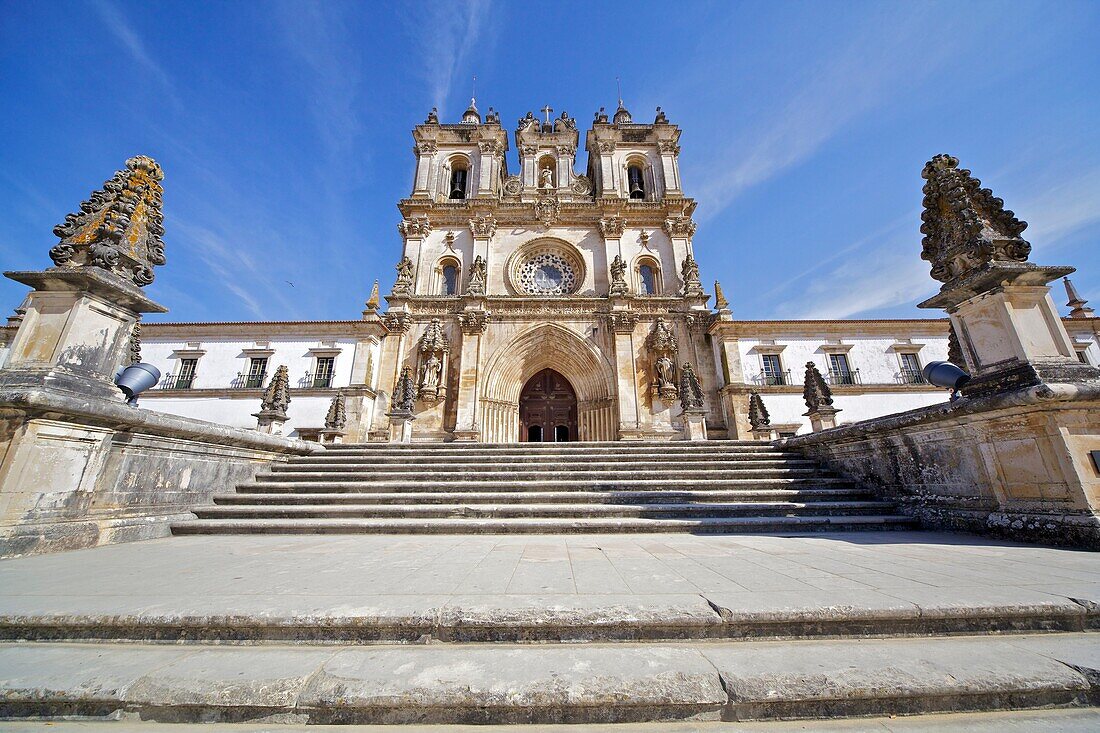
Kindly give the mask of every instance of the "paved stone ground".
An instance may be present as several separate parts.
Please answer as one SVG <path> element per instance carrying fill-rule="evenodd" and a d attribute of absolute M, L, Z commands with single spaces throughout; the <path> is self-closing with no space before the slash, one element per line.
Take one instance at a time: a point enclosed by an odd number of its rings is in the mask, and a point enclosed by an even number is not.
<path fill-rule="evenodd" d="M 1001 713 L 931 715 L 916 717 L 874 718 L 847 720 L 738 723 L 711 722 L 707 723 L 669 722 L 647 724 L 514 726 L 311 726 L 239 724 L 158 724 L 146 722 L 0 722 L 5 733 L 518 733 L 537 730 L 541 733 L 779 733 L 810 731 L 843 731 L 847 733 L 944 733 L 963 730 L 973 733 L 1091 733 L 1100 729 L 1100 710 L 1048 710 Z"/>
<path fill-rule="evenodd" d="M 180 537 L 0 561 L 0 618 L 83 615 L 105 617 L 256 616 L 272 619 L 349 617 L 394 620 L 429 632 L 451 613 L 468 625 L 529 621 L 540 610 L 555 616 L 557 622 L 583 614 L 589 623 L 610 623 L 626 608 L 633 623 L 659 618 L 687 627 L 721 623 L 717 611 L 740 618 L 780 611 L 789 613 L 842 606 L 857 613 L 919 614 L 926 618 L 958 608 L 1080 606 L 1100 603 L 1100 553 L 1020 545 L 961 535 L 906 532 L 870 532 L 792 537 L 760 536 L 214 536 Z"/>

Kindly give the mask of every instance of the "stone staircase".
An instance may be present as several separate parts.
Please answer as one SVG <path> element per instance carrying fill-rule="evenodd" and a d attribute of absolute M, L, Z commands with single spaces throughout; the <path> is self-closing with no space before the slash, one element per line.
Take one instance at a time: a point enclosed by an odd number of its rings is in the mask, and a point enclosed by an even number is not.
<path fill-rule="evenodd" d="M 911 520 L 857 486 L 793 452 L 765 443 L 745 441 L 531 444 L 355 444 L 331 446 L 327 451 L 272 466 L 231 493 L 214 495 L 213 505 L 195 508 L 197 519 L 173 525 L 174 534 L 453 533 L 584 533 L 675 532 L 714 533 L 836 531 L 911 527 Z"/>

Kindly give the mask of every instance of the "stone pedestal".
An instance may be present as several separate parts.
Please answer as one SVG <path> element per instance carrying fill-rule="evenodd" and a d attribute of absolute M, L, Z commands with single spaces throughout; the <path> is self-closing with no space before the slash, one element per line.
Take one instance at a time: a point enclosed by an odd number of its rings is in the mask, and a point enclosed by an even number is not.
<path fill-rule="evenodd" d="M 684 440 L 693 441 L 700 441 L 707 440 L 707 433 L 705 421 L 706 415 L 706 409 L 689 409 L 682 412 Z"/>
<path fill-rule="evenodd" d="M 922 303 L 918 307 L 945 309 L 953 322 L 972 381 L 963 388 L 964 395 L 977 396 L 1045 383 L 1066 383 L 1100 378 L 1100 370 L 1080 362 L 1051 297 L 1047 283 L 1073 270 L 1068 267 L 1046 267 L 1025 263 L 1013 264 L 998 263 L 988 265 L 963 279 L 950 283 L 937 295 Z"/>
<path fill-rule="evenodd" d="M 122 399 L 122 395 L 113 382 L 114 373 L 127 357 L 131 332 L 141 313 L 162 313 L 168 310 L 147 298 L 140 288 L 111 273 L 97 268 L 65 269 L 55 268 L 43 271 L 4 273 L 11 279 L 35 288 L 26 300 L 26 311 L 13 341 L 7 362 L 0 372 L 0 387 L 43 387 L 111 399 Z"/>
<path fill-rule="evenodd" d="M 413 422 L 417 418 L 408 412 L 392 412 L 387 414 L 390 420 L 390 429 L 389 442 L 408 443 L 412 442 Z"/>
<path fill-rule="evenodd" d="M 779 439 L 778 431 L 769 427 L 758 429 L 752 429 L 752 439 L 759 441 L 774 441 Z"/>
<path fill-rule="evenodd" d="M 472 427 L 465 429 L 457 429 L 453 431 L 453 434 L 456 442 L 478 442 L 480 438 L 480 427 L 475 423 Z"/>
<path fill-rule="evenodd" d="M 323 429 L 320 433 L 321 442 L 327 444 L 338 444 L 342 443 L 346 434 L 346 430 Z"/>
<path fill-rule="evenodd" d="M 835 416 L 840 410 L 836 408 L 824 406 L 820 408 L 803 414 L 810 419 L 812 431 L 819 432 L 836 427 L 836 421 Z"/>
<path fill-rule="evenodd" d="M 289 418 L 285 413 L 273 410 L 262 410 L 252 415 L 257 418 L 257 425 L 256 430 L 262 433 L 277 435 L 282 435 L 283 429 L 283 425 L 287 422 Z"/>

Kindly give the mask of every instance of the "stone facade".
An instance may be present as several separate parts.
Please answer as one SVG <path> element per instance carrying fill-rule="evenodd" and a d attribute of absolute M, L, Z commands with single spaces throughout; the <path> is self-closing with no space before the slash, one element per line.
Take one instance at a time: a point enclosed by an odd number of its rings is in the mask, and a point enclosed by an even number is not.
<path fill-rule="evenodd" d="M 582 135 L 569 115 L 523 116 L 511 138 L 519 153 L 520 169 L 511 173 L 505 155 L 511 141 L 496 114 L 482 117 L 473 104 L 458 124 L 441 124 L 436 114 L 413 130 L 416 157 L 413 191 L 399 203 L 401 250 L 394 252 L 395 278 L 384 308 L 375 289 L 361 319 L 330 322 L 143 324 L 142 355 L 165 374 L 160 386 L 142 398 L 158 410 L 252 428 L 257 407 L 276 365 L 287 365 L 292 398 L 284 434 L 319 438 L 336 389 L 345 391 L 347 442 L 390 439 L 391 392 L 406 365 L 417 383 L 412 440 L 520 441 L 519 398 L 526 381 L 546 367 L 560 371 L 576 393 L 576 439 L 682 439 L 686 429 L 678 392 L 681 364 L 691 363 L 702 389 L 705 427 L 709 438 L 748 438 L 754 434 L 748 419 L 750 392 L 756 390 L 767 405 L 775 434 L 790 435 L 811 429 L 801 394 L 803 366 L 812 361 L 830 384 L 841 424 L 943 402 L 946 393 L 926 384 L 911 366 L 948 358 L 948 320 L 736 321 L 724 294 L 709 309 L 693 247 L 695 202 L 684 194 L 678 164 L 680 129 L 658 114 L 652 123 L 634 122 L 625 107 L 597 119 L 583 136 L 588 160 L 581 174 L 577 157 Z M 1086 316 L 1065 320 L 1076 351 L 1093 364 L 1100 363 L 1097 319 Z M 935 251 L 965 251 L 966 242 L 948 242 L 943 234 Z M 180 379 L 184 360 L 197 360 L 193 375 Z M 255 360 L 267 360 L 258 380 L 250 371 Z M 321 378 L 319 368 L 326 359 L 332 370 Z M 833 369 L 841 355 L 848 371 Z"/>

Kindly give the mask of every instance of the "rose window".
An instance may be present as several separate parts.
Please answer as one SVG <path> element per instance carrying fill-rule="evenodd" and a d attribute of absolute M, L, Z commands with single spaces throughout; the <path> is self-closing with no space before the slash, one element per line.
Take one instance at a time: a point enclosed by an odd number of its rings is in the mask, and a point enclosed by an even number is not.
<path fill-rule="evenodd" d="M 519 270 L 519 282 L 523 290 L 529 294 L 548 295 L 562 295 L 572 293 L 576 286 L 576 275 L 572 266 L 564 258 L 553 252 L 541 252 L 523 262 Z"/>

